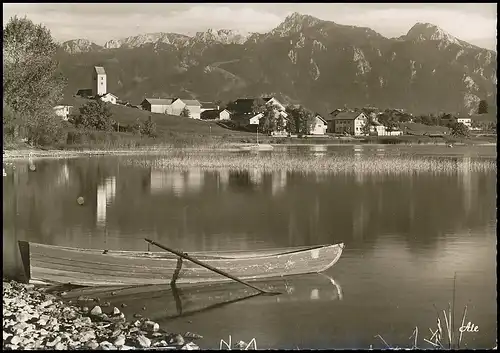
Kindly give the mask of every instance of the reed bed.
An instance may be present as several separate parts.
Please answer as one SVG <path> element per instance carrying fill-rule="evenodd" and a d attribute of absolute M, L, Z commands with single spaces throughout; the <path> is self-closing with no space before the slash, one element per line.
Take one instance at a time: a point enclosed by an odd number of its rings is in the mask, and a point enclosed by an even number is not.
<path fill-rule="evenodd" d="M 455 160 L 443 158 L 382 157 L 357 158 L 352 156 L 333 156 L 325 158 L 315 158 L 311 156 L 271 155 L 243 155 L 239 154 L 209 155 L 175 153 L 155 160 L 130 160 L 124 161 L 125 164 L 162 169 L 191 169 L 214 170 L 218 169 L 241 170 L 252 170 L 271 171 L 282 170 L 294 172 L 311 173 L 325 172 L 330 173 L 394 174 L 433 173 L 439 174 L 448 173 L 496 171 L 496 160 Z"/>

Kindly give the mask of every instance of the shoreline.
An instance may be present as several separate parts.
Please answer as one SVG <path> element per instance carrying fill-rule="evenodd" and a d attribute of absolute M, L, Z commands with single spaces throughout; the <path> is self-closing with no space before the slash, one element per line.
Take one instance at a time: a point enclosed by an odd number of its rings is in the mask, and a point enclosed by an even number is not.
<path fill-rule="evenodd" d="M 111 149 L 113 150 L 99 149 L 71 150 L 58 150 L 54 149 L 46 150 L 35 148 L 11 149 L 3 151 L 3 161 L 33 158 L 39 159 L 42 158 L 74 158 L 86 156 L 115 156 L 138 155 L 160 155 L 165 153 L 177 151 L 198 152 L 235 152 L 242 151 L 241 147 L 255 145 L 251 143 L 234 143 L 221 146 L 180 147 L 169 147 L 155 146 L 143 148 L 129 149 Z M 424 143 L 418 144 L 414 143 L 396 144 L 389 144 L 358 142 L 351 141 L 344 143 L 325 143 L 321 144 L 315 143 L 303 143 L 269 144 L 274 147 L 307 147 L 320 146 L 324 147 L 353 146 L 442 146 L 449 145 L 446 143 Z M 475 146 L 495 146 L 498 144 L 494 143 L 481 143 L 470 145 L 463 143 L 455 143 L 454 146 L 464 147 Z"/>
<path fill-rule="evenodd" d="M 199 346 L 191 340 L 202 339 L 199 335 L 191 333 L 180 334 L 176 333 L 170 333 L 160 328 L 158 324 L 146 318 L 134 319 L 130 322 L 117 307 L 108 307 L 98 302 L 88 307 L 80 307 L 64 300 L 56 295 L 47 292 L 50 287 L 41 287 L 3 279 L 3 349 L 47 349 L 64 350 L 68 349 L 119 350 L 162 350 L 171 349 L 198 350 Z"/>

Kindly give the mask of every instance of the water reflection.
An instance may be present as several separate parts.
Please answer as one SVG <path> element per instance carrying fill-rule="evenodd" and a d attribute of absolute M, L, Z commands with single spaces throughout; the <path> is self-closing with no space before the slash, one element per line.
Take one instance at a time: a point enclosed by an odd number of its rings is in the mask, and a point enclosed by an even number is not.
<path fill-rule="evenodd" d="M 97 188 L 97 196 L 96 219 L 96 224 L 99 226 L 104 226 L 106 223 L 106 214 L 108 206 L 112 204 L 114 200 L 116 192 L 116 177 L 107 177 Z"/>
<path fill-rule="evenodd" d="M 429 326 L 435 318 L 433 302 L 443 309 L 448 304 L 454 270 L 462 273 L 458 285 L 461 299 L 472 301 L 471 313 L 481 328 L 481 336 L 470 342 L 476 346 L 488 346 L 496 336 L 496 292 L 494 286 L 496 282 L 496 173 L 461 170 L 453 173 L 369 174 L 360 170 L 354 174 L 302 173 L 279 171 L 268 173 L 258 170 L 177 171 L 119 164 L 116 158 L 83 158 L 61 161 L 36 161 L 36 172 L 30 172 L 28 161 L 5 167 L 7 174 L 3 179 L 3 273 L 14 271 L 17 265 L 17 240 L 22 239 L 56 245 L 111 249 L 146 250 L 144 235 L 183 251 L 249 249 L 325 244 L 342 241 L 347 245 L 341 260 L 329 272 L 349 294 L 344 301 L 327 300 L 332 284 L 290 285 L 278 306 L 274 297 L 261 297 L 222 308 L 196 317 L 196 329 L 215 343 L 229 326 L 234 334 L 254 332 L 262 346 L 278 348 L 292 343 L 309 348 L 339 347 L 370 346 L 375 334 L 381 333 L 395 344 L 405 344 L 413 325 Z M 367 156 L 370 151 L 342 145 L 340 152 Z M 166 315 L 166 301 L 159 300 L 154 315 Z M 187 331 L 193 326 L 180 320 L 174 326 Z M 475 160 L 475 156 L 459 156 L 465 166 Z M 349 342 L 347 332 L 356 332 L 356 344 Z M 395 153 L 393 147 L 385 147 L 385 157 Z M 86 203 L 80 207 L 75 200 L 84 195 Z M 138 300 L 136 307 L 150 306 Z M 306 146 L 305 153 L 314 154 Z M 104 223 L 108 231 L 99 229 Z"/>
<path fill-rule="evenodd" d="M 284 191 L 286 187 L 287 183 L 287 172 L 284 170 L 280 170 L 282 171 L 277 171 L 273 172 L 272 177 L 272 195 L 275 196 Z"/>
<path fill-rule="evenodd" d="M 176 196 L 180 197 L 187 193 L 197 193 L 201 191 L 203 187 L 206 173 L 199 168 L 192 169 L 188 171 L 180 171 L 157 168 L 159 169 L 151 168 L 150 179 L 150 186 L 151 194 L 157 194 L 168 193 L 170 192 Z"/>
<path fill-rule="evenodd" d="M 310 146 L 310 151 L 312 154 L 313 155 L 317 157 L 325 156 L 327 151 L 327 146 L 321 145 L 313 145 L 315 146 Z"/>

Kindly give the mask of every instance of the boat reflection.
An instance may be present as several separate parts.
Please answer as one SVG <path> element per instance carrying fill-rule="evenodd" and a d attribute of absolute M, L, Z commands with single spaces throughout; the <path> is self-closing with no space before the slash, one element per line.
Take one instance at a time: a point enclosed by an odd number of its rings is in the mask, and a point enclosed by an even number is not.
<path fill-rule="evenodd" d="M 111 304 L 108 308 L 123 307 L 122 311 L 128 316 L 138 313 L 152 320 L 171 319 L 193 315 L 245 300 L 251 305 L 259 305 L 280 304 L 294 302 L 313 302 L 343 300 L 343 295 L 341 287 L 333 278 L 324 274 L 312 274 L 308 275 L 293 276 L 248 282 L 268 292 L 279 292 L 283 294 L 273 296 L 263 295 L 256 291 L 239 283 L 215 283 L 199 285 L 185 285 L 181 286 L 159 285 L 128 287 L 117 287 L 83 288 L 72 291 L 65 298 L 69 300 L 77 298 L 78 303 L 82 306 L 88 306 L 88 301 L 92 298 L 99 298 L 100 302 L 107 301 Z"/>

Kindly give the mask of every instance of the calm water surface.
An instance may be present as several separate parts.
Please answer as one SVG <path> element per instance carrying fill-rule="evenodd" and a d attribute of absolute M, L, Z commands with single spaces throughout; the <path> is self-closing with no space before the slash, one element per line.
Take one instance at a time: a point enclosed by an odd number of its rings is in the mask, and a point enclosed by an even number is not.
<path fill-rule="evenodd" d="M 126 162 L 156 157 L 91 157 L 74 159 L 19 161 L 5 166 L 7 176 L 3 178 L 4 274 L 21 273 L 16 240 L 27 240 L 54 245 L 127 250 L 147 250 L 144 236 L 184 251 L 228 249 L 253 249 L 344 242 L 346 247 L 340 261 L 325 273 L 341 288 L 342 296 L 333 295 L 336 289 L 327 277 L 303 284 L 294 300 L 276 297 L 257 297 L 187 317 L 157 320 L 161 325 L 178 332 L 193 331 L 203 335 L 200 345 L 206 348 L 218 348 L 220 339 L 248 340 L 255 338 L 259 348 L 354 348 L 383 347 L 375 335 L 380 334 L 391 345 L 410 346 L 409 336 L 417 325 L 420 331 L 420 345 L 427 347 L 423 339 L 436 324 L 436 309 L 446 309 L 453 296 L 453 279 L 456 273 L 456 316 L 461 317 L 464 305 L 468 305 L 468 320 L 479 327 L 479 333 L 465 333 L 464 340 L 470 348 L 492 348 L 495 344 L 497 327 L 496 282 L 496 172 L 460 172 L 456 174 L 372 175 L 306 175 L 282 172 L 264 173 L 257 171 L 231 172 L 226 170 L 204 171 L 194 169 L 183 172 L 132 166 Z M 408 155 L 447 158 L 496 158 L 495 147 L 455 148 L 428 146 L 399 147 L 393 146 L 313 146 L 296 148 L 279 147 L 273 153 L 308 153 L 313 158 L 327 158 L 332 154 L 350 154 L 358 157 Z M 82 195 L 86 202 L 80 207 L 75 200 Z"/>

